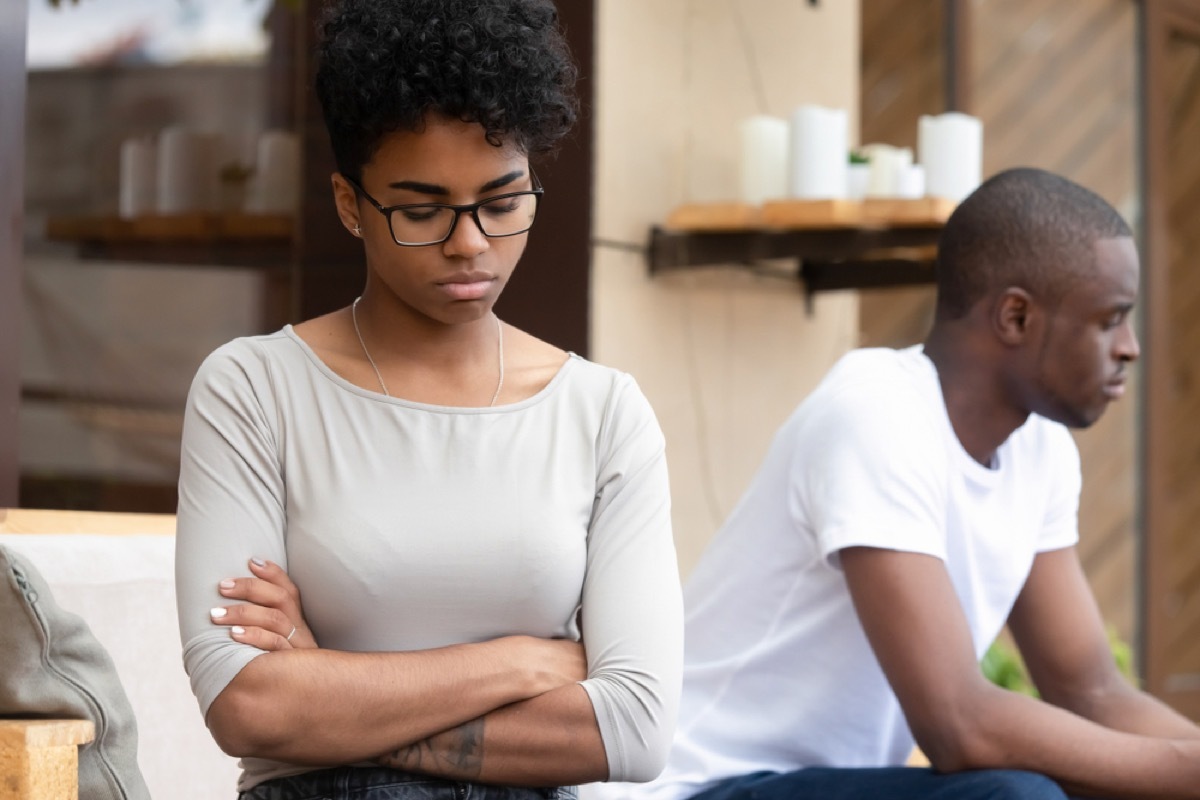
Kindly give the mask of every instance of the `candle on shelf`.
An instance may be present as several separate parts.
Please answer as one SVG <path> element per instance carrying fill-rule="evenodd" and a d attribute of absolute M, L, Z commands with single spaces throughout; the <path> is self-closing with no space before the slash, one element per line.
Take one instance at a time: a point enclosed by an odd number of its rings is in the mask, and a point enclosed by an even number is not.
<path fill-rule="evenodd" d="M 788 190 L 790 196 L 805 199 L 839 199 L 846 198 L 848 157 L 847 114 L 844 109 L 833 109 L 810 105 L 802 105 L 796 109 L 791 118 L 789 142 L 789 175 Z"/>
<path fill-rule="evenodd" d="M 286 131 L 274 130 L 264 132 L 258 142 L 255 170 L 246 204 L 248 211 L 255 213 L 295 213 L 299 204 L 300 147 L 297 135 Z"/>
<path fill-rule="evenodd" d="M 781 199 L 787 195 L 787 172 L 788 124 L 786 120 L 766 115 L 757 115 L 744 120 L 740 127 L 741 153 L 740 166 L 740 201 L 752 205 L 759 205 L 767 200 Z"/>
<path fill-rule="evenodd" d="M 167 128 L 160 133 L 157 151 L 158 173 L 156 206 L 160 214 L 174 214 L 213 210 L 217 194 L 217 172 L 213 163 L 213 136 L 180 125 Z"/>
<path fill-rule="evenodd" d="M 118 210 L 119 216 L 124 219 L 129 219 L 154 212 L 156 208 L 157 157 L 156 145 L 151 138 L 130 138 L 122 142 L 119 160 L 119 187 Z"/>
<path fill-rule="evenodd" d="M 926 196 L 926 189 L 924 168 L 918 164 L 909 164 L 897 173 L 896 178 L 895 193 L 897 197 L 908 199 L 918 199 Z"/>
<path fill-rule="evenodd" d="M 978 118 L 956 112 L 949 112 L 936 116 L 920 116 L 918 130 L 918 148 L 919 160 L 925 171 L 926 195 L 960 202 L 980 184 L 982 172 L 982 122 Z"/>
<path fill-rule="evenodd" d="M 900 196 L 899 185 L 901 173 L 907 170 L 912 164 L 913 154 L 910 148 L 900 148 L 885 144 L 870 144 L 860 149 L 868 156 L 870 163 L 870 175 L 866 192 L 867 197 L 889 198 Z"/>

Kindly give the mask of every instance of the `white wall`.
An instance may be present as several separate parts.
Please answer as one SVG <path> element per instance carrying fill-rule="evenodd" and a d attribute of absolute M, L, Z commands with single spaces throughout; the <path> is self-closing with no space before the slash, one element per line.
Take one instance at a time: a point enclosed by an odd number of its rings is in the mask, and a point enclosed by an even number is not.
<path fill-rule="evenodd" d="M 667 437 L 672 484 L 675 534 L 683 573 L 687 573 L 752 476 L 776 428 L 840 355 L 856 344 L 857 298 L 852 292 L 818 296 L 813 315 L 807 315 L 799 282 L 755 275 L 734 267 L 696 269 L 650 278 L 644 255 L 612 244 L 645 245 L 650 227 L 681 203 L 731 199 L 737 190 L 737 122 L 757 112 L 786 116 L 802 102 L 847 108 L 851 121 L 858 118 L 859 0 L 822 0 L 815 9 L 805 0 L 599 0 L 597 25 L 596 182 L 592 355 L 597 361 L 632 372 L 653 404 Z"/>

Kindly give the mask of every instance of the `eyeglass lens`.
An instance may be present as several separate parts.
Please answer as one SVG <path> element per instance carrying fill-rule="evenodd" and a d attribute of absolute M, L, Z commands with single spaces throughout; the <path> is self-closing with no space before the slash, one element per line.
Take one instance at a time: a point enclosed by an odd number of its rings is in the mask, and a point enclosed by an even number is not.
<path fill-rule="evenodd" d="M 444 241 L 449 235 L 458 213 L 454 209 L 435 205 L 411 205 L 393 209 L 390 216 L 390 222 L 393 235 L 398 242 L 409 244 L 423 244 Z M 489 200 L 480 204 L 474 216 L 485 235 L 492 237 L 510 236 L 529 230 L 532 226 L 537 210 L 537 195 L 533 193 L 521 193 Z M 472 216 L 469 212 L 463 212 L 468 216 Z"/>

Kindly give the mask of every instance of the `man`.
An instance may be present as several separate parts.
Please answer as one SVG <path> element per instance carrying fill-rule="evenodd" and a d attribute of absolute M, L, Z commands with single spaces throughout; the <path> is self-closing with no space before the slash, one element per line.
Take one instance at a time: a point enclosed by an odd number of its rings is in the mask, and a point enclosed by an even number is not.
<path fill-rule="evenodd" d="M 1129 684 L 1114 667 L 1106 632 L 1076 555 L 1080 459 L 1067 429 L 1088 427 L 1125 391 L 1126 368 L 1140 353 L 1129 317 L 1138 289 L 1138 258 L 1129 228 L 1113 208 L 1085 188 L 1044 171 L 1016 168 L 991 178 L 955 210 L 939 242 L 937 318 L 923 348 L 858 350 L 843 358 L 779 431 L 760 471 L 695 571 L 688 585 L 684 692 L 679 727 L 667 769 L 655 784 L 612 788 L 605 796 L 680 800 L 926 798 L 1200 797 L 1200 728 Z M 1036 700 L 997 688 L 983 678 L 977 661 L 1007 621 L 1043 698 Z M 902 768 L 915 740 L 931 760 L 934 770 Z"/>

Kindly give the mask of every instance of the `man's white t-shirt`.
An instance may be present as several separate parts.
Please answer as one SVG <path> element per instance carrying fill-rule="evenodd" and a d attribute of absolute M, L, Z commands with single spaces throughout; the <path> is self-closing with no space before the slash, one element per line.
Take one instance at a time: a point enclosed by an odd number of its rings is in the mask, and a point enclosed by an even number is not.
<path fill-rule="evenodd" d="M 1081 481 L 1078 454 L 1069 432 L 1061 425 L 1033 415 L 999 449 L 988 468 L 968 456 L 951 428 L 935 367 L 919 346 L 904 350 L 866 349 L 847 354 L 778 432 L 758 475 L 703 557 L 686 587 L 685 671 L 681 715 L 668 765 L 661 778 L 648 785 L 613 784 L 595 792 L 605 798 L 689 798 L 726 777 L 765 771 L 787 772 L 810 766 L 878 766 L 904 763 L 914 744 L 902 712 L 860 626 L 839 565 L 839 550 L 856 545 L 927 554 L 945 561 L 980 657 L 1001 629 L 1038 553 L 1070 546 L 1077 542 L 1077 508 Z M 905 628 L 911 621 L 898 617 L 893 624 Z"/>

